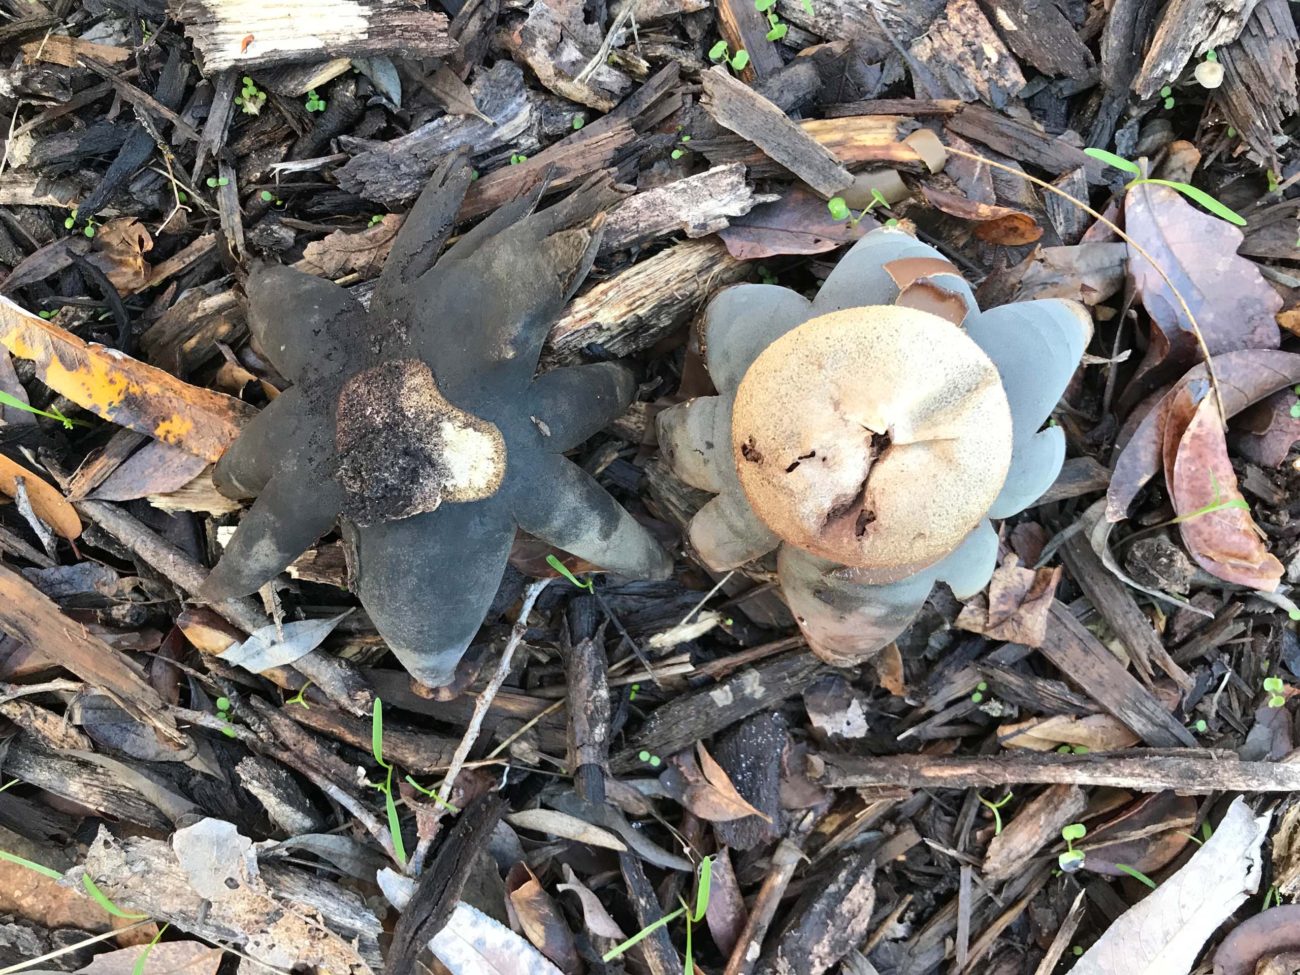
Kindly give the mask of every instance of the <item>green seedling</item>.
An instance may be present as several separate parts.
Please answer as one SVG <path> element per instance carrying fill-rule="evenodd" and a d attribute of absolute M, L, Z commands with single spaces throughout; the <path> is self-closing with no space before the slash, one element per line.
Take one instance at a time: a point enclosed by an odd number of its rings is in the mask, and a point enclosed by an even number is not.
<path fill-rule="evenodd" d="M 1076 957 L 1082 956 L 1084 952 L 1082 946 L 1074 945 L 1071 949 L 1072 954 Z"/>
<path fill-rule="evenodd" d="M 1281 183 L 1280 175 L 1270 168 L 1266 170 L 1267 192 L 1271 194 L 1277 191 Z"/>
<path fill-rule="evenodd" d="M 50 320 L 54 318 L 56 313 L 54 311 L 46 310 L 42 310 L 37 313 L 39 317 L 45 320 Z"/>
<path fill-rule="evenodd" d="M 384 794 L 389 829 L 396 857 L 401 865 L 405 866 L 407 859 L 401 831 L 401 826 L 392 789 L 394 766 L 383 759 L 383 729 L 382 702 L 377 696 L 373 704 L 372 720 L 372 752 L 377 763 L 387 771 L 385 784 L 375 787 Z"/>
<path fill-rule="evenodd" d="M 1157 889 L 1157 884 L 1150 877 L 1135 868 L 1125 864 L 1117 864 L 1115 868 L 1132 877 L 1152 889 Z"/>
<path fill-rule="evenodd" d="M 304 695 L 307 689 L 311 686 L 312 682 L 308 679 L 294 697 L 290 698 L 285 701 L 285 706 L 296 704 L 301 705 L 304 710 L 310 710 L 308 703 L 304 700 Z"/>
<path fill-rule="evenodd" d="M 512 154 L 509 161 L 511 165 L 517 165 L 527 161 L 528 157 L 524 154 Z"/>
<path fill-rule="evenodd" d="M 757 273 L 760 280 L 763 284 L 775 285 L 779 283 L 778 277 L 766 265 L 759 265 L 757 269 Z"/>
<path fill-rule="evenodd" d="M 993 802 L 982 797 L 977 797 L 980 803 L 989 809 L 995 821 L 995 836 L 1000 835 L 1003 829 L 1003 823 L 1000 812 L 1001 808 L 1011 801 L 1013 797 L 1013 792 L 1008 792 L 1004 797 L 996 802 Z"/>
<path fill-rule="evenodd" d="M 872 200 L 861 212 L 855 216 L 843 197 L 833 197 L 827 202 L 828 210 L 834 220 L 839 221 L 847 220 L 850 227 L 856 227 L 865 216 L 879 206 L 883 209 L 888 210 L 889 205 L 887 200 L 879 190 L 873 187 L 871 191 Z M 897 219 L 891 219 L 889 225 L 897 225 Z"/>
<path fill-rule="evenodd" d="M 680 917 L 686 917 L 687 929 L 684 975 L 691 975 L 694 971 L 692 935 L 693 926 L 705 918 L 710 898 L 713 857 L 704 857 L 698 868 L 698 880 L 694 910 L 683 900 L 679 898 L 682 906 L 667 914 L 638 932 L 603 955 L 601 960 L 607 963 L 620 956 L 638 944 L 651 934 Z"/>
<path fill-rule="evenodd" d="M 1266 911 L 1272 906 L 1280 906 L 1280 894 L 1276 885 L 1271 885 L 1266 892 L 1261 909 L 1261 911 Z"/>
<path fill-rule="evenodd" d="M 1074 849 L 1074 842 L 1085 837 L 1087 831 L 1085 825 L 1081 823 L 1071 823 L 1062 828 L 1061 835 L 1067 846 L 1067 850 L 1058 856 L 1058 864 L 1061 870 L 1068 873 L 1075 872 L 1083 867 L 1085 856 L 1084 851 Z"/>
<path fill-rule="evenodd" d="M 211 188 L 226 187 L 229 183 L 229 179 L 226 177 L 208 177 L 205 182 L 208 187 Z"/>
<path fill-rule="evenodd" d="M 1136 163 L 1104 150 L 1090 147 L 1083 150 L 1086 154 L 1106 164 L 1132 174 L 1135 178 L 1125 185 L 1126 190 L 1138 185 L 1149 184 L 1166 186 L 1186 196 L 1220 218 L 1239 226 L 1245 226 L 1247 222 L 1244 218 L 1216 199 L 1203 191 L 1189 184 L 1176 181 L 1158 179 L 1144 176 L 1140 167 Z"/>
<path fill-rule="evenodd" d="M 585 119 L 579 115 L 575 115 L 572 120 L 572 126 L 573 130 L 577 131 L 582 129 L 585 123 Z"/>
<path fill-rule="evenodd" d="M 980 681 L 977 685 L 976 689 L 971 695 L 971 702 L 978 704 L 984 700 L 984 693 L 988 688 L 988 684 L 984 681 Z"/>
<path fill-rule="evenodd" d="M 788 25 L 782 23 L 776 11 L 776 0 L 754 0 L 755 8 L 766 16 L 770 28 L 766 35 L 767 40 L 775 42 L 783 39 L 788 32 Z"/>
<path fill-rule="evenodd" d="M 237 734 L 233 726 L 233 723 L 229 713 L 231 707 L 231 703 L 229 699 L 225 697 L 218 697 L 215 703 L 218 719 L 225 723 L 221 731 L 228 737 L 234 738 Z"/>
<path fill-rule="evenodd" d="M 1284 693 L 1285 686 L 1280 677 L 1269 677 L 1264 679 L 1263 684 L 1263 689 L 1270 694 L 1267 705 L 1271 708 L 1280 708 L 1284 706 L 1286 702 Z"/>
<path fill-rule="evenodd" d="M 639 760 L 649 765 L 653 768 L 659 767 L 662 763 L 661 758 L 645 750 L 641 750 L 638 755 Z"/>
<path fill-rule="evenodd" d="M 1208 725 L 1206 719 L 1198 719 L 1192 726 L 1194 731 L 1199 734 L 1204 734 L 1208 729 Z"/>
<path fill-rule="evenodd" d="M 317 94 L 316 90 L 312 89 L 307 92 L 307 98 L 304 107 L 307 112 L 324 112 L 327 106 L 326 101 Z"/>
<path fill-rule="evenodd" d="M 1298 385 L 1293 388 L 1292 393 L 1298 397 L 1297 402 L 1292 404 L 1289 411 L 1291 418 L 1300 418 L 1300 385 Z M 1299 238 L 1296 245 L 1300 246 L 1300 240 Z"/>
<path fill-rule="evenodd" d="M 1063 744 L 1057 747 L 1056 751 L 1061 754 L 1069 754 L 1084 755 L 1089 753 L 1089 749 L 1086 746 Z"/>
<path fill-rule="evenodd" d="M 269 203 L 278 206 L 283 206 L 283 201 L 272 192 L 268 190 L 263 190 L 259 193 L 259 197 L 262 202 Z"/>
<path fill-rule="evenodd" d="M 69 418 L 51 404 L 50 411 L 43 410 L 33 407 L 7 392 L 0 391 L 0 405 L 20 410 L 40 416 L 59 421 L 65 429 L 70 430 L 76 425 L 89 426 L 87 423 Z M 42 318 L 53 317 L 53 312 L 41 313 Z"/>
<path fill-rule="evenodd" d="M 546 559 L 549 566 L 573 585 L 590 593 L 594 594 L 594 585 L 591 580 L 581 581 L 563 564 L 559 558 L 552 554 L 547 554 Z"/>
<path fill-rule="evenodd" d="M 421 786 L 411 775 L 407 775 L 404 780 L 420 793 L 432 799 L 435 804 L 455 814 L 459 814 L 460 810 L 458 807 L 440 797 L 436 790 Z"/>
<path fill-rule="evenodd" d="M 1173 96 L 1171 86 L 1165 85 L 1160 90 L 1160 96 L 1163 100 L 1163 107 L 1167 110 L 1173 109 L 1175 105 L 1175 100 Z"/>
<path fill-rule="evenodd" d="M 96 235 L 98 224 L 93 217 L 88 219 L 86 225 L 82 231 L 85 237 L 92 238 Z M 64 224 L 65 229 L 70 230 L 74 229 L 78 222 L 78 210 L 74 208 L 71 212 L 71 215 L 65 219 Z"/>
<path fill-rule="evenodd" d="M 140 954 L 133 966 L 132 975 L 143 975 L 148 958 L 154 947 L 169 928 L 169 923 L 164 923 Z"/>
<path fill-rule="evenodd" d="M 709 59 L 716 63 L 726 63 L 736 72 L 742 71 L 748 66 L 750 59 L 748 52 L 743 49 L 738 50 L 734 55 L 730 53 L 729 46 L 725 40 L 718 40 L 708 52 Z"/>
<path fill-rule="evenodd" d="M 369 220 L 367 226 L 369 227 L 373 227 L 381 223 L 383 219 L 383 214 L 374 214 Z"/>
<path fill-rule="evenodd" d="M 239 95 L 235 97 L 234 104 L 240 106 L 243 112 L 250 115 L 258 115 L 267 100 L 266 92 L 259 90 L 250 76 L 244 76 L 242 80 L 243 86 Z"/>
<path fill-rule="evenodd" d="M 634 683 L 630 686 L 629 693 L 629 702 L 635 701 L 635 700 L 640 689 L 640 683 Z"/>

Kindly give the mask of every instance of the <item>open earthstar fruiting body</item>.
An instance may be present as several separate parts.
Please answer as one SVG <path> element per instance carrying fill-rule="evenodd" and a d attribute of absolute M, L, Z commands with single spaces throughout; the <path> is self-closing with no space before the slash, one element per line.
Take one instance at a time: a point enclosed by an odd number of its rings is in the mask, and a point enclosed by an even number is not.
<path fill-rule="evenodd" d="M 536 211 L 537 195 L 507 204 L 460 238 L 439 258 L 471 178 L 467 155 L 457 153 L 436 173 L 402 225 L 367 309 L 342 287 L 285 266 L 257 266 L 247 281 L 250 332 L 275 367 L 294 383 L 249 424 L 213 472 L 218 489 L 232 498 L 256 497 L 200 595 L 211 601 L 247 595 L 275 577 L 340 520 L 353 550 L 357 593 L 379 632 L 411 674 L 429 687 L 448 684 L 495 597 L 517 527 L 607 570 L 634 577 L 665 577 L 672 566 L 668 554 L 593 478 L 564 456 L 625 411 L 636 390 L 630 371 L 612 362 L 534 372 L 551 324 L 591 267 L 600 237 L 601 209 L 614 199 L 606 182 L 594 181 L 554 207 Z"/>
<path fill-rule="evenodd" d="M 746 284 L 723 290 L 706 309 L 700 338 L 716 394 L 673 406 L 658 416 L 660 448 L 683 481 L 716 494 L 689 523 L 689 540 L 702 562 L 717 571 L 732 570 L 775 550 L 783 596 L 816 654 L 837 665 L 860 663 L 890 642 L 910 624 L 939 580 L 962 599 L 985 587 L 996 563 L 997 537 L 990 521 L 1014 515 L 1037 500 L 1054 481 L 1064 460 L 1065 440 L 1060 428 L 1041 429 L 1075 371 L 1091 334 L 1091 318 L 1081 304 L 1053 298 L 980 311 L 968 284 L 938 252 L 900 231 L 883 229 L 868 234 L 845 254 L 812 301 L 782 286 Z"/>

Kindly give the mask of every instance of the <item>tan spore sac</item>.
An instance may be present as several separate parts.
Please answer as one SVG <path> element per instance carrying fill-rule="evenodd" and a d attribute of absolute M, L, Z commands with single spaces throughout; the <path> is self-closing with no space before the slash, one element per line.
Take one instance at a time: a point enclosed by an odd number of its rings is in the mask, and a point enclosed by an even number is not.
<path fill-rule="evenodd" d="M 857 569 L 865 582 L 882 583 L 899 580 L 945 556 L 974 528 L 998 494 L 1011 463 L 1012 418 L 996 367 L 972 340 L 950 322 L 917 309 L 872 306 L 831 313 L 812 320 L 774 341 L 755 361 L 738 388 L 732 428 L 733 455 L 741 485 L 756 515 L 778 536 L 808 552 Z"/>

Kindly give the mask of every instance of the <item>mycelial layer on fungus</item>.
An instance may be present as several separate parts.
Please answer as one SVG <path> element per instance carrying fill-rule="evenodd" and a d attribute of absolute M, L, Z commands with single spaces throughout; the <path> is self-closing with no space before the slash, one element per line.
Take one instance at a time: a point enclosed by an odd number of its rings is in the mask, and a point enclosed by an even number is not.
<path fill-rule="evenodd" d="M 217 487 L 232 498 L 256 497 L 201 594 L 212 601 L 255 592 L 342 520 L 345 538 L 354 547 L 356 592 L 381 635 L 413 676 L 432 687 L 445 685 L 480 626 L 498 588 L 517 527 L 610 571 L 637 577 L 664 577 L 672 566 L 668 554 L 593 478 L 564 456 L 618 416 L 635 394 L 631 373 L 612 362 L 535 373 L 542 345 L 554 318 L 587 276 L 600 240 L 601 210 L 615 198 L 607 181 L 594 180 L 557 205 L 537 211 L 537 194 L 504 206 L 459 239 L 439 257 L 471 178 L 467 155 L 455 154 L 435 175 L 402 225 L 367 310 L 341 286 L 286 267 L 257 266 L 248 277 L 249 331 L 274 366 L 294 384 L 252 421 L 214 470 Z"/>
<path fill-rule="evenodd" d="M 997 537 L 989 521 L 1016 514 L 1039 498 L 1059 474 L 1066 446 L 1060 428 L 1041 429 L 1076 368 L 1091 334 L 1091 319 L 1081 304 L 1052 298 L 980 311 L 969 286 L 938 252 L 900 231 L 877 229 L 848 250 L 812 301 L 784 287 L 748 284 L 725 289 L 707 307 L 700 336 L 707 367 L 718 393 L 666 409 L 658 418 L 660 448 L 683 481 L 716 494 L 690 521 L 689 540 L 702 562 L 719 571 L 737 568 L 776 549 L 782 593 L 815 652 L 835 664 L 854 664 L 877 651 L 909 626 L 938 580 L 964 599 L 984 588 L 996 563 Z"/>

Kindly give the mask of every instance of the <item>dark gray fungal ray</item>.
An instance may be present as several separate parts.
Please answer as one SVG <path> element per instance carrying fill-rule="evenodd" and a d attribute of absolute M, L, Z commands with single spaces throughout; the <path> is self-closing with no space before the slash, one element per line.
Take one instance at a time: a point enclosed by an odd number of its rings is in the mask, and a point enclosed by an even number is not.
<path fill-rule="evenodd" d="M 548 328 L 589 271 L 599 243 L 603 209 L 613 198 L 607 182 L 594 180 L 557 205 L 538 211 L 536 195 L 507 204 L 457 240 L 440 258 L 471 176 L 466 155 L 457 153 L 436 173 L 401 227 L 368 310 L 334 283 L 285 267 L 256 266 L 248 278 L 249 328 L 269 360 L 294 384 L 254 419 L 216 467 L 213 478 L 223 494 L 255 499 L 200 595 L 212 601 L 253 593 L 340 521 L 355 551 L 357 593 L 380 633 L 411 674 L 431 687 L 447 684 L 495 595 L 517 527 L 612 572 L 638 577 L 664 577 L 672 567 L 668 554 L 595 480 L 565 456 L 627 408 L 635 391 L 630 371 L 615 363 L 575 366 L 534 376 Z"/>

